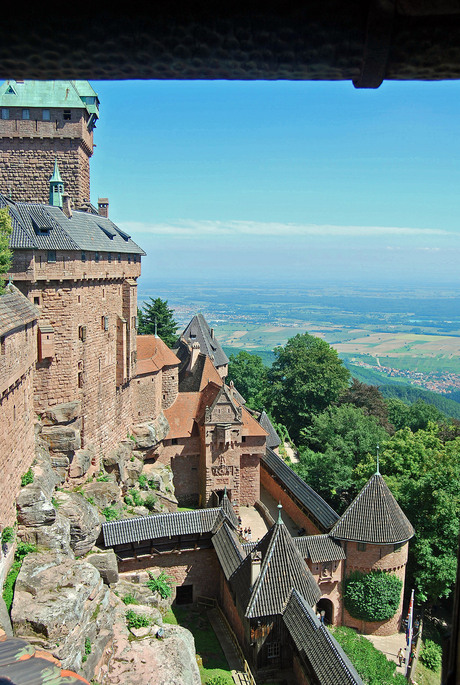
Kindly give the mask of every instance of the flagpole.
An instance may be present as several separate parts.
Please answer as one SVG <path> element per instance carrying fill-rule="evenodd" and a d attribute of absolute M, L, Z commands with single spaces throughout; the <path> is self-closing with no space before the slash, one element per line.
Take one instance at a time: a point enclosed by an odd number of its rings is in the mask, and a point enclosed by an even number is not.
<path fill-rule="evenodd" d="M 410 677 L 409 676 L 409 666 L 410 656 L 412 649 L 413 627 L 413 619 L 414 597 L 414 590 L 412 590 L 408 613 L 407 622 L 406 638 L 407 642 L 406 651 L 406 678 Z"/>

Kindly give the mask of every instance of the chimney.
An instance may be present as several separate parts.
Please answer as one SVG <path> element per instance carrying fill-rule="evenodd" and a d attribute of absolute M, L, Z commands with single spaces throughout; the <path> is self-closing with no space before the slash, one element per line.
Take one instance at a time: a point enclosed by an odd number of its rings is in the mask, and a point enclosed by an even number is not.
<path fill-rule="evenodd" d="M 214 328 L 211 328 L 210 330 L 211 338 L 214 339 Z"/>
<path fill-rule="evenodd" d="M 234 383 L 232 379 L 229 384 L 229 395 L 233 400 L 234 392 Z"/>
<path fill-rule="evenodd" d="M 191 372 L 198 358 L 200 351 L 200 346 L 198 342 L 194 342 L 191 346 L 191 351 L 190 358 L 187 370 Z"/>
<path fill-rule="evenodd" d="M 259 550 L 251 553 L 251 589 L 256 581 L 260 573 L 262 560 L 262 554 Z"/>
<path fill-rule="evenodd" d="M 101 217 L 108 218 L 108 214 L 109 202 L 108 198 L 98 198 L 98 212 Z"/>
<path fill-rule="evenodd" d="M 72 201 L 70 195 L 66 193 L 65 192 L 62 196 L 62 210 L 66 217 L 70 219 L 72 216 Z"/>

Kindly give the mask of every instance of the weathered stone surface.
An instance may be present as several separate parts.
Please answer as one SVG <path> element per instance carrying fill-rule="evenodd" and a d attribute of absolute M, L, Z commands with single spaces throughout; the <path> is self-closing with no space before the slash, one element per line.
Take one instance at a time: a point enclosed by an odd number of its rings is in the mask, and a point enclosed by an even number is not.
<path fill-rule="evenodd" d="M 49 497 L 38 484 L 33 483 L 24 487 L 20 490 L 16 499 L 18 518 L 19 523 L 25 526 L 32 526 L 49 525 L 55 522 L 56 516 L 56 510 Z"/>
<path fill-rule="evenodd" d="M 143 469 L 143 462 L 136 457 L 132 457 L 126 464 L 126 470 L 127 484 L 130 486 L 134 485 L 137 481 Z"/>
<path fill-rule="evenodd" d="M 163 413 L 161 412 L 158 417 L 154 420 L 136 425 L 132 427 L 131 431 L 135 439 L 136 445 L 136 449 L 148 449 L 153 447 L 166 437 L 170 429 L 169 423 Z"/>
<path fill-rule="evenodd" d="M 58 424 L 64 424 L 76 420 L 81 414 L 81 401 L 74 401 L 57 405 L 56 405 L 45 410 L 41 415 L 41 421 L 44 426 L 48 426 Z"/>
<path fill-rule="evenodd" d="M 0 630 L 3 630 L 7 636 L 12 637 L 13 635 L 13 631 L 9 614 L 3 598 L 0 595 Z"/>
<path fill-rule="evenodd" d="M 62 481 L 60 477 L 53 468 L 51 462 L 47 445 L 43 443 L 46 447 L 41 450 L 36 462 L 32 467 L 32 469 L 34 476 L 34 484 L 42 488 L 47 497 L 51 498 L 51 497 L 56 486 L 60 484 Z"/>
<path fill-rule="evenodd" d="M 86 498 L 91 497 L 96 507 L 101 510 L 109 506 L 117 505 L 121 503 L 121 491 L 119 486 L 113 482 L 96 482 L 86 484 L 82 487 Z"/>
<path fill-rule="evenodd" d="M 158 612 L 158 616 L 162 616 L 160 612 L 164 613 L 168 611 L 174 599 L 174 593 L 169 597 L 163 599 L 158 592 L 153 592 L 145 585 L 149 579 L 149 574 L 145 571 L 140 571 L 134 573 L 123 575 L 113 589 L 117 591 L 120 597 L 124 597 L 126 595 L 130 595 L 134 596 L 140 605 L 147 606 Z M 135 605 L 131 607 L 134 611 L 138 612 L 141 610 Z M 155 619 L 156 623 L 159 620 Z"/>
<path fill-rule="evenodd" d="M 86 557 L 86 561 L 96 567 L 106 584 L 117 583 L 119 579 L 118 570 L 118 566 L 116 556 L 113 550 L 109 550 L 103 552 L 91 554 Z"/>
<path fill-rule="evenodd" d="M 56 498 L 59 508 L 59 513 L 70 520 L 70 544 L 76 556 L 81 556 L 90 550 L 93 546 L 99 535 L 101 526 L 98 513 L 95 507 L 85 500 L 83 496 L 78 493 L 56 492 Z"/>
<path fill-rule="evenodd" d="M 41 433 L 41 437 L 47 442 L 52 451 L 65 454 L 69 452 L 73 452 L 81 448 L 81 442 L 80 431 L 70 426 L 50 425 L 52 426 L 44 426 Z"/>
<path fill-rule="evenodd" d="M 69 468 L 68 475 L 72 478 L 78 478 L 86 474 L 89 469 L 91 465 L 91 461 L 94 454 L 92 450 L 88 449 L 80 449 L 75 452 Z"/>
<path fill-rule="evenodd" d="M 33 527 L 19 526 L 18 534 L 22 541 L 31 543 L 41 548 L 46 548 L 69 556 L 73 558 L 74 554 L 70 545 L 70 520 L 62 515 L 57 511 L 55 520 L 52 524 Z"/>
<path fill-rule="evenodd" d="M 130 641 L 129 634 L 122 616 L 114 623 L 114 635 L 113 650 L 110 658 L 95 675 L 96 679 L 116 685 L 181 685 L 200 685 L 201 680 L 197 663 L 193 635 L 187 630 L 179 626 L 164 625 L 165 636 L 162 640 L 148 636 L 141 639 Z M 145 607 L 135 607 L 140 611 Z"/>
<path fill-rule="evenodd" d="M 90 679 L 104 649 L 112 636 L 112 628 L 116 608 L 120 603 L 103 583 L 98 571 L 90 564 L 82 560 L 75 561 L 55 552 L 30 554 L 26 556 L 17 580 L 11 616 L 15 635 L 29 639 L 35 644 L 50 650 L 62 663 L 62 667 L 80 672 Z M 82 663 L 82 657 L 85 653 L 85 640 L 89 641 L 91 649 L 86 662 Z"/>

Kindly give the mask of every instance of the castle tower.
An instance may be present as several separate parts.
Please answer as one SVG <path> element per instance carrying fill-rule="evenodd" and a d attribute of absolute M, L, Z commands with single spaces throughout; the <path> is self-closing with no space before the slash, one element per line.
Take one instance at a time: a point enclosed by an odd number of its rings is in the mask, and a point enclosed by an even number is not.
<path fill-rule="evenodd" d="M 90 201 L 90 173 L 89 160 L 93 153 L 93 132 L 98 116 L 99 99 L 88 81 L 41 81 L 29 80 L 21 81 L 9 79 L 0 86 L 0 192 L 14 201 L 48 204 L 49 198 L 48 180 L 53 173 L 55 162 L 59 164 L 63 176 L 62 181 L 76 208 L 82 206 L 85 201 Z"/>
<path fill-rule="evenodd" d="M 343 624 L 360 630 L 365 633 L 381 635 L 391 635 L 399 629 L 402 612 L 402 602 L 408 551 L 408 541 L 414 536 L 414 529 L 402 511 L 379 472 L 376 472 L 371 478 L 347 509 L 329 533 L 331 537 L 342 541 L 346 555 L 344 577 L 355 571 L 366 573 L 377 570 L 395 573 L 403 582 L 399 608 L 395 615 L 387 621 L 368 623 L 355 619 L 344 609 Z"/>

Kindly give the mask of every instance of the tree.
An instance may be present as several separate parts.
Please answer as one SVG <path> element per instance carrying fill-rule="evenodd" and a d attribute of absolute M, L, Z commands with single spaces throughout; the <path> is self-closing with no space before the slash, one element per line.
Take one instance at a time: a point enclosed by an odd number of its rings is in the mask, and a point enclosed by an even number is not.
<path fill-rule="evenodd" d="M 311 424 L 312 418 L 338 399 L 349 383 L 350 374 L 339 358 L 337 352 L 321 339 L 305 333 L 297 335 L 289 340 L 284 348 L 280 347 L 275 349 L 276 358 L 268 374 L 268 397 L 274 418 L 286 426 L 293 440 L 297 442 L 300 438 L 301 430 Z"/>
<path fill-rule="evenodd" d="M 388 412 L 388 416 L 391 423 L 398 430 L 405 428 L 409 428 L 414 432 L 421 429 L 425 430 L 430 422 L 442 422 L 446 420 L 445 415 L 433 405 L 427 403 L 420 399 L 413 403 L 408 405 L 401 400 L 392 398 L 387 400 Z"/>
<path fill-rule="evenodd" d="M 369 459 L 373 461 L 375 470 L 377 444 L 382 445 L 389 439 L 389 435 L 379 423 L 376 417 L 366 414 L 365 410 L 350 404 L 330 407 L 319 415 L 313 417 L 311 425 L 301 431 L 301 442 L 308 447 L 300 450 L 300 462 L 294 468 L 305 481 L 313 485 L 316 491 L 341 514 L 358 492 L 354 470 L 369 454 Z"/>
<path fill-rule="evenodd" d="M 174 346 L 177 340 L 177 333 L 178 325 L 173 318 L 174 310 L 168 307 L 168 302 L 159 298 L 154 299 L 150 297 L 150 302 L 145 302 L 143 308 L 138 310 L 139 325 L 138 332 L 142 335 L 155 334 L 156 331 L 158 335 L 170 348 Z"/>
<path fill-rule="evenodd" d="M 227 382 L 233 380 L 236 388 L 246 401 L 247 405 L 254 410 L 261 410 L 265 404 L 267 369 L 264 365 L 260 356 L 243 351 L 241 351 L 237 354 L 231 354 L 229 360 Z"/>
<path fill-rule="evenodd" d="M 3 291 L 4 287 L 4 279 L 1 277 L 7 272 L 8 272 L 11 266 L 12 257 L 12 253 L 9 247 L 9 240 L 12 230 L 11 219 L 7 208 L 0 209 L 0 295 Z"/>
<path fill-rule="evenodd" d="M 393 426 L 389 423 L 388 414 L 388 407 L 382 394 L 377 386 L 363 383 L 353 377 L 351 386 L 347 388 L 339 399 L 339 404 L 352 404 L 357 407 L 363 409 L 364 413 L 376 417 L 382 427 L 389 432 L 394 432 Z"/>

